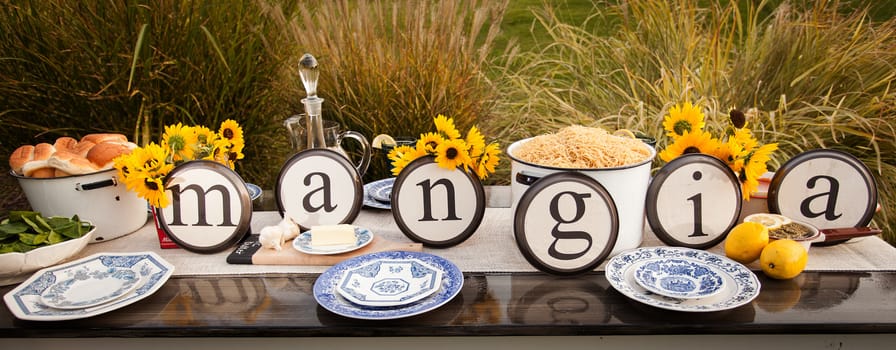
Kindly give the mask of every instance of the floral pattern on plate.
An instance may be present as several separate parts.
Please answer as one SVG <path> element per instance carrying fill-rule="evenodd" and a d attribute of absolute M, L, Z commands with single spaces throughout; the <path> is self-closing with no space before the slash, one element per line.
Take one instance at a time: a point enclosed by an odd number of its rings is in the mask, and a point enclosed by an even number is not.
<path fill-rule="evenodd" d="M 79 319 L 94 316 L 118 309 L 136 302 L 156 292 L 170 277 L 174 271 L 174 266 L 153 252 L 138 252 L 136 253 L 99 253 L 64 264 L 43 269 L 37 272 L 24 282 L 4 295 L 4 300 L 11 312 L 19 319 L 39 321 L 53 321 Z M 41 296 L 46 290 L 59 281 L 66 279 L 70 270 L 85 268 L 93 269 L 102 269 L 111 267 L 129 269 L 135 272 L 139 277 L 139 281 L 133 290 L 119 298 L 96 306 L 77 309 L 59 309 L 46 306 L 41 301 Z"/>
<path fill-rule="evenodd" d="M 748 303 L 758 296 L 761 284 L 755 274 L 743 265 L 725 257 L 701 250 L 677 247 L 646 247 L 624 251 L 608 261 L 606 267 L 605 275 L 611 285 L 622 294 L 636 301 L 656 307 L 670 310 L 690 312 L 710 312 L 731 309 Z M 705 298 L 695 299 L 672 298 L 651 292 L 639 285 L 635 280 L 634 276 L 638 265 L 651 261 L 668 259 L 681 259 L 703 263 L 713 267 L 722 272 L 722 276 L 724 280 L 722 290 L 716 294 Z"/>
<path fill-rule="evenodd" d="M 41 295 L 41 302 L 48 306 L 60 309 L 76 309 L 89 307 L 105 303 L 121 297 L 135 288 L 140 280 L 138 275 L 133 269 L 109 267 L 109 268 L 93 269 L 87 266 L 64 271 L 69 278 L 56 283 L 45 290 Z"/>
<path fill-rule="evenodd" d="M 704 298 L 721 291 L 724 281 L 721 275 L 708 265 L 684 259 L 670 259 L 666 260 L 653 260 L 638 265 L 634 275 L 636 282 L 646 289 L 657 294 L 675 298 Z"/>
<path fill-rule="evenodd" d="M 395 178 L 388 178 L 375 181 L 370 183 L 369 193 L 372 198 L 378 201 L 386 203 L 391 203 L 391 196 L 392 188 L 394 184 Z"/>
<path fill-rule="evenodd" d="M 363 255 L 338 263 L 321 274 L 315 282 L 313 292 L 316 301 L 324 308 L 336 314 L 357 319 L 380 320 L 403 318 L 421 314 L 436 309 L 452 300 L 462 289 L 464 277 L 459 268 L 450 261 L 435 255 L 419 252 L 397 251 L 389 251 Z M 438 290 L 434 293 L 416 302 L 410 304 L 390 307 L 372 307 L 355 304 L 343 297 L 336 289 L 344 274 L 350 269 L 367 264 L 368 262 L 383 259 L 416 259 L 442 271 L 442 277 Z"/>
<path fill-rule="evenodd" d="M 391 209 L 391 203 L 388 201 L 380 201 L 376 199 L 372 196 L 374 189 L 377 186 L 383 181 L 389 179 L 384 179 L 371 182 L 364 185 L 364 195 L 363 204 L 368 207 L 379 209 Z M 390 189 L 391 192 L 391 186 Z"/>
<path fill-rule="evenodd" d="M 311 245 L 311 232 L 307 231 L 300 233 L 300 235 L 293 240 L 293 247 L 297 250 L 306 254 L 319 255 L 341 254 L 359 249 L 371 243 L 373 239 L 373 234 L 369 229 L 360 227 L 355 227 L 355 234 L 356 240 L 353 244 L 347 245 L 341 245 L 322 247 L 315 247 Z"/>
<path fill-rule="evenodd" d="M 385 258 L 371 261 L 363 265 L 348 269 L 343 276 L 337 287 L 337 291 L 345 298 L 357 304 L 376 307 L 406 305 L 417 301 L 437 291 L 441 284 L 442 274 L 441 270 L 416 259 L 397 259 Z"/>

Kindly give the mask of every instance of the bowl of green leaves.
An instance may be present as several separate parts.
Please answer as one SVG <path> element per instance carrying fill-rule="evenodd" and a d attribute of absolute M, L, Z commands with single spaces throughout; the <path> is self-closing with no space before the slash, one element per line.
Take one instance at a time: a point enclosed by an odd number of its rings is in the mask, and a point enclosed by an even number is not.
<path fill-rule="evenodd" d="M 12 211 L 6 219 L 0 221 L 0 278 L 11 277 L 31 272 L 60 263 L 81 251 L 91 240 L 96 227 L 87 221 L 81 220 L 76 216 L 70 218 L 57 216 L 45 217 L 38 212 L 28 211 Z"/>

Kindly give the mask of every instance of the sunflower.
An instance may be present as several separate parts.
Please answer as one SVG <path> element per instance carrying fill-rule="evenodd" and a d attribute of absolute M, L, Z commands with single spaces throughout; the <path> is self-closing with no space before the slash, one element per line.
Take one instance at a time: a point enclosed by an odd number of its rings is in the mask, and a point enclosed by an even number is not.
<path fill-rule="evenodd" d="M 694 133 L 698 131 L 702 131 L 705 125 L 704 116 L 700 109 L 689 102 L 685 102 L 683 106 L 676 105 L 671 108 L 668 115 L 664 118 L 663 126 L 669 137 L 676 138 L 682 137 L 687 133 Z"/>
<path fill-rule="evenodd" d="M 747 154 L 743 149 L 741 145 L 732 139 L 728 139 L 728 142 L 720 142 L 719 146 L 713 155 L 727 164 L 735 173 L 739 173 L 744 163 L 743 159 Z"/>
<path fill-rule="evenodd" d="M 229 140 L 234 144 L 243 142 L 243 133 L 242 129 L 239 124 L 235 121 L 230 119 L 226 119 L 221 125 L 218 134 L 222 137 Z"/>
<path fill-rule="evenodd" d="M 694 132 L 686 132 L 675 140 L 672 144 L 667 146 L 659 155 L 664 162 L 669 162 L 684 154 L 695 153 L 702 153 L 712 155 L 716 153 L 719 146 L 719 142 L 713 138 L 711 134 L 701 130 Z"/>
<path fill-rule="evenodd" d="M 435 153 L 436 148 L 440 144 L 445 140 L 440 134 L 432 132 L 422 134 L 416 145 L 416 149 L 424 150 L 429 153 Z"/>
<path fill-rule="evenodd" d="M 439 114 L 434 120 L 437 132 L 443 133 L 447 138 L 451 140 L 458 139 L 461 137 L 461 133 L 455 127 L 453 119 L 445 117 L 446 116 Z"/>
<path fill-rule="evenodd" d="M 151 206 L 158 208 L 163 208 L 168 206 L 169 202 L 168 198 L 165 193 L 166 191 L 163 180 L 165 175 L 157 174 L 150 172 L 140 172 L 135 174 L 135 179 L 131 182 L 136 185 L 132 190 L 136 192 L 138 196 L 142 197 L 148 201 Z"/>
<path fill-rule="evenodd" d="M 501 152 L 498 144 L 489 144 L 484 147 L 484 150 L 478 161 L 474 170 L 477 176 L 482 180 L 486 179 L 489 174 L 495 172 L 495 169 L 499 162 L 498 156 Z"/>
<path fill-rule="evenodd" d="M 197 142 L 197 135 L 193 128 L 189 126 L 185 126 L 180 123 L 174 125 L 166 126 L 162 139 L 162 144 L 169 148 L 172 161 L 177 162 L 193 159 L 194 157 L 194 148 L 191 146 Z"/>
<path fill-rule="evenodd" d="M 392 171 L 393 175 L 397 176 L 404 167 L 411 162 L 421 156 L 426 154 L 425 151 L 421 152 L 421 149 L 405 145 L 404 145 L 393 148 L 389 153 L 388 158 L 392 160 L 391 165 L 393 166 Z"/>
<path fill-rule="evenodd" d="M 195 126 L 194 130 L 197 136 L 197 142 L 192 145 L 194 152 L 194 159 L 209 159 L 209 156 L 212 152 L 215 146 L 215 142 L 220 138 L 214 131 L 204 126 Z"/>
<path fill-rule="evenodd" d="M 778 147 L 777 143 L 773 143 L 764 145 L 758 148 L 748 156 L 740 173 L 740 179 L 742 183 L 742 195 L 745 200 L 749 200 L 751 194 L 755 192 L 758 188 L 758 180 L 767 170 L 767 163 L 770 159 L 771 155 Z"/>
<path fill-rule="evenodd" d="M 753 136 L 750 130 L 745 128 L 735 129 L 733 134 L 731 138 L 734 142 L 740 145 L 744 154 L 748 154 L 754 150 L 758 145 L 758 141 Z"/>
<path fill-rule="evenodd" d="M 484 151 L 485 145 L 485 141 L 484 137 L 477 127 L 473 126 L 468 132 L 465 141 L 469 148 L 471 157 L 477 157 L 481 155 Z"/>
<path fill-rule="evenodd" d="M 455 169 L 461 166 L 468 167 L 471 163 L 471 159 L 468 153 L 466 143 L 463 139 L 450 139 L 440 144 L 436 150 L 436 163 L 441 167 L 447 169 Z"/>

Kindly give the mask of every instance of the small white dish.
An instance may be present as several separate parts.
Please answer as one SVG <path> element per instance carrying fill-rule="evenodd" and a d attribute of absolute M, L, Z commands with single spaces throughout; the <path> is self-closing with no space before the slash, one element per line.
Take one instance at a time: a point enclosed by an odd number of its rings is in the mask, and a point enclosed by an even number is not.
<path fill-rule="evenodd" d="M 719 272 L 708 265 L 694 261 L 679 259 L 659 259 L 643 263 L 637 266 L 634 276 L 636 282 L 646 289 L 657 294 L 664 295 L 669 297 L 687 299 L 704 298 L 715 294 L 721 291 L 724 284 L 724 280 Z"/>
<path fill-rule="evenodd" d="M 388 178 L 376 181 L 370 183 L 371 185 L 369 189 L 371 197 L 376 200 L 382 202 L 387 203 L 391 203 L 391 196 L 392 188 L 394 184 L 395 178 Z"/>
<path fill-rule="evenodd" d="M 40 296 L 42 304 L 59 309 L 77 309 L 100 305 L 124 296 L 138 285 L 139 275 L 131 269 L 111 268 L 92 269 L 85 267 L 65 271 L 70 277 L 54 284 L 44 291 Z"/>
<path fill-rule="evenodd" d="M 434 293 L 439 289 L 442 279 L 442 270 L 417 259 L 401 259 L 384 258 L 374 260 L 362 265 L 346 270 L 336 288 L 340 295 L 352 302 L 363 306 L 384 307 L 399 306 L 413 303 Z"/>
<path fill-rule="evenodd" d="M 135 253 L 99 253 L 64 264 L 43 269 L 37 272 L 24 282 L 4 295 L 4 301 L 13 315 L 21 320 L 44 321 L 55 321 L 79 319 L 94 316 L 115 310 L 137 302 L 156 292 L 171 277 L 175 267 L 153 252 L 137 252 Z M 133 290 L 116 299 L 95 306 L 75 309 L 60 309 L 47 306 L 41 300 L 41 295 L 59 280 L 67 279 L 69 271 L 85 268 L 96 270 L 111 267 L 133 270 L 139 277 L 138 283 Z"/>
<path fill-rule="evenodd" d="M 303 232 L 293 240 L 293 247 L 297 250 L 306 254 L 319 255 L 326 255 L 339 254 L 353 251 L 364 247 L 372 242 L 374 234 L 369 229 L 360 227 L 355 227 L 355 242 L 347 245 L 319 246 L 316 247 L 311 245 L 311 231 L 307 231 Z"/>

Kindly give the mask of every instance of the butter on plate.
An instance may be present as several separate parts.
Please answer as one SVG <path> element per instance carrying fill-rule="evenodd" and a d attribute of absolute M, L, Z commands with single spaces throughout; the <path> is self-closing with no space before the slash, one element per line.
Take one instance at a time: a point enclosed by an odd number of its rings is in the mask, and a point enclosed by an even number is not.
<path fill-rule="evenodd" d="M 336 225 L 326 225 L 312 226 L 310 231 L 311 239 L 310 245 L 313 247 L 326 246 L 347 245 L 354 244 L 356 241 L 355 226 L 348 224 L 338 224 Z"/>

